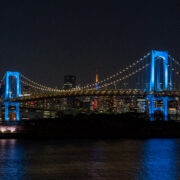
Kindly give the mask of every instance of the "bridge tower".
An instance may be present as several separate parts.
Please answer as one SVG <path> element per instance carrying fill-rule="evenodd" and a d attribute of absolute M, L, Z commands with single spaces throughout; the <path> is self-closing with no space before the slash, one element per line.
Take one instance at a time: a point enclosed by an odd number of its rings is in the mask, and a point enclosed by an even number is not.
<path fill-rule="evenodd" d="M 169 74 L 168 64 L 168 52 L 166 51 L 158 51 L 152 50 L 151 53 L 151 58 L 150 77 L 150 85 L 148 90 L 149 96 L 148 94 L 147 98 L 149 101 L 149 114 L 152 119 L 155 111 L 162 111 L 164 115 L 165 120 L 167 120 L 168 112 L 168 97 L 155 97 L 153 94 L 153 92 L 164 91 L 173 89 L 172 88 L 172 79 L 168 77 L 170 76 L 168 75 L 171 74 L 171 68 Z M 155 107 L 154 104 L 155 101 L 162 101 L 163 107 Z"/>
<path fill-rule="evenodd" d="M 19 72 L 15 72 L 7 71 L 5 75 L 5 90 L 4 99 L 5 103 L 4 101 L 5 111 L 5 120 L 9 120 L 9 113 L 12 112 L 16 114 L 16 120 L 17 120 L 21 119 L 19 117 L 19 103 L 17 102 L 10 102 L 9 100 L 16 97 L 20 97 L 21 93 L 20 77 Z M 10 78 L 14 78 L 12 79 L 15 80 L 15 87 L 11 86 Z M 9 107 L 13 107 L 16 109 L 14 110 L 9 110 Z"/>

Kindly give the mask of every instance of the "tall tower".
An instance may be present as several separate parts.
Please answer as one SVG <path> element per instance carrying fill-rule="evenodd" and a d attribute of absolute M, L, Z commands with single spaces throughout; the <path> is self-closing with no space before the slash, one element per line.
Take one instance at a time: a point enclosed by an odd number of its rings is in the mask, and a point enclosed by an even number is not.
<path fill-rule="evenodd" d="M 168 66 L 168 52 L 166 51 L 156 51 L 152 50 L 151 55 L 151 63 L 150 82 L 150 86 L 148 92 L 150 93 L 147 97 L 147 98 L 149 101 L 149 113 L 150 117 L 153 117 L 155 111 L 162 111 L 166 120 L 167 120 L 168 112 L 168 97 L 155 97 L 153 94 L 153 92 L 164 91 L 168 90 L 170 88 L 171 90 L 172 79 L 167 77 L 169 76 L 168 74 L 170 70 L 170 74 L 171 72 L 171 68 L 169 71 Z M 163 107 L 155 107 L 154 104 L 155 101 L 162 101 Z M 162 63 L 162 66 L 160 66 L 160 63 Z"/>
<path fill-rule="evenodd" d="M 98 73 L 96 71 L 96 87 L 95 87 L 97 91 L 98 89 Z"/>
<path fill-rule="evenodd" d="M 5 120 L 9 120 L 9 113 L 12 112 L 10 113 L 15 113 L 16 115 L 16 120 L 19 120 L 20 119 L 19 114 L 19 102 L 10 102 L 9 100 L 15 97 L 16 99 L 16 97 L 20 97 L 21 95 L 21 90 L 20 77 L 19 72 L 14 72 L 8 71 L 6 72 L 5 85 L 5 95 L 4 100 L 5 100 L 4 104 L 5 108 Z M 10 78 L 14 78 L 15 80 L 15 86 L 13 89 L 13 84 L 12 86 Z M 15 108 L 13 110 L 9 110 L 10 106 L 11 107 Z"/>
<path fill-rule="evenodd" d="M 168 52 L 164 51 L 156 51 L 152 50 L 151 55 L 151 68 L 150 81 L 150 85 L 149 92 L 155 91 L 159 91 L 168 90 L 169 88 L 168 84 L 173 84 L 171 83 L 173 82 L 169 82 L 168 75 Z M 163 66 L 161 67 L 157 65 L 161 62 L 163 63 Z M 161 82 L 163 86 L 161 88 L 160 84 Z M 171 81 L 171 79 L 169 80 Z"/>

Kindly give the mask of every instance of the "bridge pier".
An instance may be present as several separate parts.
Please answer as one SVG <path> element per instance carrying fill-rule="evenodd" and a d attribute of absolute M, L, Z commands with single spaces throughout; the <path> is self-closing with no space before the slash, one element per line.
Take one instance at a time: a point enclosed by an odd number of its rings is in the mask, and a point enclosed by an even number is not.
<path fill-rule="evenodd" d="M 155 111 L 162 111 L 164 116 L 164 120 L 167 121 L 168 119 L 168 97 L 157 97 L 157 98 L 153 95 L 148 95 L 147 98 L 149 102 L 149 112 L 150 118 L 153 122 L 154 119 L 154 115 Z M 158 101 L 162 101 L 163 105 L 163 107 L 155 107 L 154 104 L 156 100 L 156 102 Z"/>
<path fill-rule="evenodd" d="M 16 120 L 20 120 L 19 109 L 19 107 L 20 103 L 16 102 L 4 102 L 5 108 L 5 119 L 6 121 L 9 120 L 9 113 L 15 113 L 16 115 Z M 15 109 L 13 110 L 9 110 L 9 107 L 15 107 Z"/>

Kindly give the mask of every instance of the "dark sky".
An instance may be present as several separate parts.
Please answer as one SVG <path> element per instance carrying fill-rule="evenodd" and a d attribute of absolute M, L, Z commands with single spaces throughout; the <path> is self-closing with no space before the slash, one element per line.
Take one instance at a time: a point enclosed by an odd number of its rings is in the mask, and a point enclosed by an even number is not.
<path fill-rule="evenodd" d="M 171 55 L 180 60 L 180 1 L 169 0 L 168 2 L 155 0 L 133 1 L 124 0 L 115 1 L 111 0 L 107 1 L 80 0 L 45 0 L 41 1 L 25 0 L 0 0 L 0 75 L 2 76 L 6 70 L 18 71 L 32 79 L 41 83 L 54 87 L 56 86 L 61 87 L 63 82 L 63 76 L 67 74 L 72 74 L 76 75 L 79 83 L 86 84 L 86 82 L 92 82 L 95 78 L 96 67 L 97 68 L 101 79 L 121 69 L 125 66 L 143 56 L 152 49 L 161 50 L 168 50 Z"/>

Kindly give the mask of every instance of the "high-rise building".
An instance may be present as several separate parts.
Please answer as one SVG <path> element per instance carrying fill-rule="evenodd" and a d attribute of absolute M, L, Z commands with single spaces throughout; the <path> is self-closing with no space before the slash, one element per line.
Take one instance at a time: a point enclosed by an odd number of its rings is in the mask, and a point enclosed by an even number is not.
<path fill-rule="evenodd" d="M 5 84 L 6 83 L 2 82 L 0 84 L 0 95 L 1 97 L 4 96 L 5 88 Z"/>
<path fill-rule="evenodd" d="M 67 90 L 70 89 L 76 88 L 76 76 L 72 75 L 65 75 L 64 78 L 64 84 L 63 89 Z"/>

